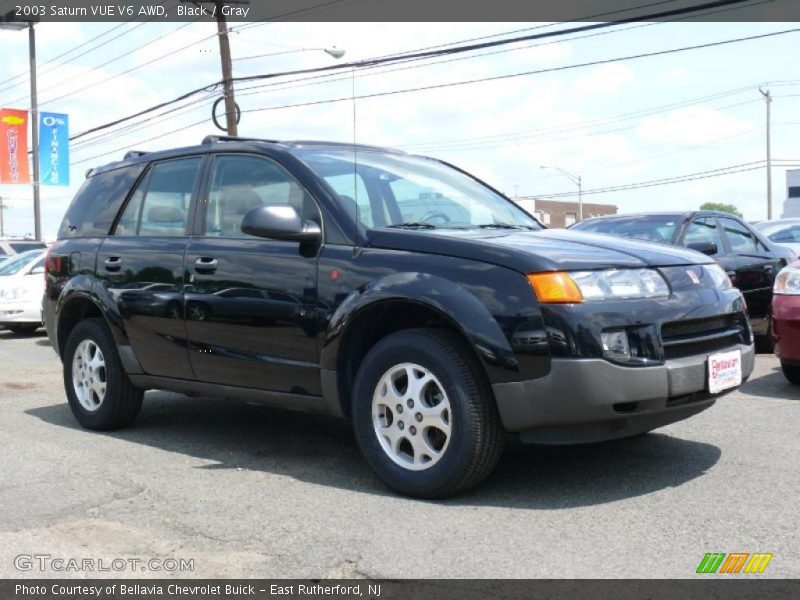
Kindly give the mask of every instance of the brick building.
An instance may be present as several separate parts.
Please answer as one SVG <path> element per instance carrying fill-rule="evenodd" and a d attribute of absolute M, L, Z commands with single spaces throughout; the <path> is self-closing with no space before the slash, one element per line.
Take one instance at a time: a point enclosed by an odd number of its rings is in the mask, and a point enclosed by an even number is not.
<path fill-rule="evenodd" d="M 514 199 L 523 209 L 537 217 L 540 221 L 549 227 L 556 228 L 564 228 L 577 221 L 579 209 L 577 201 L 565 201 L 547 200 L 530 197 L 519 197 Z M 616 205 L 583 202 L 583 217 L 587 218 L 605 215 L 617 214 L 618 209 Z"/>

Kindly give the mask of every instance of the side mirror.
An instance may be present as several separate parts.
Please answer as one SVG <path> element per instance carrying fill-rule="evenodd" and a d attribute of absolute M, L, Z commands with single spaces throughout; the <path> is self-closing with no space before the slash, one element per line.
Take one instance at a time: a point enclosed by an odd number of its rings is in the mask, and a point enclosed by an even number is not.
<path fill-rule="evenodd" d="M 717 244 L 713 242 L 695 242 L 687 244 L 687 248 L 700 252 L 709 256 L 717 255 L 718 249 Z"/>
<path fill-rule="evenodd" d="M 41 275 L 45 273 L 45 269 L 43 266 L 39 266 L 32 269 L 31 270 L 28 274 L 29 275 Z"/>
<path fill-rule="evenodd" d="M 252 209 L 246 213 L 241 225 L 242 232 L 255 236 L 279 240 L 303 242 L 312 242 L 321 240 L 321 230 L 318 224 L 311 221 L 303 221 L 297 210 L 293 206 L 286 204 L 279 205 L 263 205 Z"/>

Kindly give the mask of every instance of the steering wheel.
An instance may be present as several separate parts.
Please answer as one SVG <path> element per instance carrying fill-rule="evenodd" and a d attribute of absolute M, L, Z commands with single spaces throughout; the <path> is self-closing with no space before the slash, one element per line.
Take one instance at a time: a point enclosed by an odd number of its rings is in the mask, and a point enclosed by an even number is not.
<path fill-rule="evenodd" d="M 443 223 L 452 221 L 449 216 L 442 212 L 433 211 L 430 212 L 421 219 L 421 221 L 426 223 L 430 220 L 435 219 L 440 219 Z"/>

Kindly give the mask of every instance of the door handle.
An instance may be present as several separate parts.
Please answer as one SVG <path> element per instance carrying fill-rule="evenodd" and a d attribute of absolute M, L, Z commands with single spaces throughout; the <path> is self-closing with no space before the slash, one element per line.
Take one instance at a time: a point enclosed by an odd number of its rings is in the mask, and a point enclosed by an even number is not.
<path fill-rule="evenodd" d="M 200 272 L 211 272 L 215 271 L 218 265 L 218 260 L 210 257 L 200 257 L 195 260 L 194 267 L 195 271 Z"/>
<path fill-rule="evenodd" d="M 120 270 L 122 262 L 121 257 L 116 256 L 112 256 L 104 259 L 104 264 L 106 271 L 112 272 L 116 272 Z"/>

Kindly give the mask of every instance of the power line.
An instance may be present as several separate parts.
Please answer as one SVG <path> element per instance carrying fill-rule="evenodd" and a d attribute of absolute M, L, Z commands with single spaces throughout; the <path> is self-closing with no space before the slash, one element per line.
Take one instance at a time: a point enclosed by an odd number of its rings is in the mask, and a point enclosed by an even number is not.
<path fill-rule="evenodd" d="M 414 58 L 422 58 L 473 51 L 479 49 L 537 39 L 553 37 L 614 26 L 618 23 L 598 23 L 588 25 L 512 38 L 431 51 L 400 54 L 393 56 L 315 68 L 233 78 L 234 83 L 260 80 L 307 73 L 315 73 L 345 69 L 352 69 Z M 170 101 L 164 102 L 106 124 L 95 127 L 75 135 L 70 139 L 78 139 L 93 132 L 110 127 L 178 102 L 202 92 L 214 89 L 223 82 L 219 81 L 190 91 Z M 751 0 L 718 0 L 680 9 L 674 9 L 620 20 L 619 23 L 634 22 L 640 20 L 648 20 L 698 12 L 712 8 L 744 3 Z"/>

